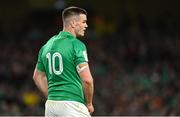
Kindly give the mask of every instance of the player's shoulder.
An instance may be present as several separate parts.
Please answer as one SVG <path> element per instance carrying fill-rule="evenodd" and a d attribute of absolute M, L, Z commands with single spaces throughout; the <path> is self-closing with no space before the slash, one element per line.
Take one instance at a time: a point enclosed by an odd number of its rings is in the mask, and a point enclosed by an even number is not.
<path fill-rule="evenodd" d="M 82 45 L 84 45 L 84 43 L 80 40 L 76 38 L 75 37 L 72 41 L 73 44 Z"/>
<path fill-rule="evenodd" d="M 58 36 L 56 35 L 52 36 L 44 45 L 44 47 L 45 47 L 52 44 L 54 40 L 58 38 Z"/>
<path fill-rule="evenodd" d="M 42 51 L 51 44 L 54 39 L 56 35 L 52 37 L 50 39 L 44 43 L 44 45 L 42 45 L 42 48 L 41 46 L 40 51 Z"/>
<path fill-rule="evenodd" d="M 86 48 L 85 44 L 81 41 L 77 39 L 74 39 L 76 40 L 72 40 L 74 41 L 72 42 L 74 47 L 77 48 Z"/>

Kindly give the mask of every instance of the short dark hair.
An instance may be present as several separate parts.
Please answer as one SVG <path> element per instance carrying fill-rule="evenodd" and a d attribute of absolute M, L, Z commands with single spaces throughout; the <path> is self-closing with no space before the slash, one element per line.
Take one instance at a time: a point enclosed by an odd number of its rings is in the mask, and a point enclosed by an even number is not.
<path fill-rule="evenodd" d="M 62 13 L 62 17 L 63 21 L 70 16 L 76 15 L 83 14 L 87 15 L 87 11 L 84 9 L 79 7 L 71 6 L 72 7 L 68 7 L 64 9 Z"/>

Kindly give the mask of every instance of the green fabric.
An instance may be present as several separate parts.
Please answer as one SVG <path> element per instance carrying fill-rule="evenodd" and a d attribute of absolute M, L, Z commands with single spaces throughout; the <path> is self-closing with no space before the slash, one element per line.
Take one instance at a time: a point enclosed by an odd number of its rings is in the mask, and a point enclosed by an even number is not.
<path fill-rule="evenodd" d="M 69 33 L 67 32 L 61 32 L 57 35 L 56 35 L 49 40 L 40 50 L 38 57 L 38 61 L 36 66 L 38 70 L 44 71 L 46 74 L 48 82 L 48 99 L 51 100 L 66 100 L 77 101 L 83 103 L 85 103 L 83 91 L 82 82 L 80 77 L 76 70 L 76 66 L 84 62 L 88 62 L 87 57 L 86 46 L 79 40 Z"/>

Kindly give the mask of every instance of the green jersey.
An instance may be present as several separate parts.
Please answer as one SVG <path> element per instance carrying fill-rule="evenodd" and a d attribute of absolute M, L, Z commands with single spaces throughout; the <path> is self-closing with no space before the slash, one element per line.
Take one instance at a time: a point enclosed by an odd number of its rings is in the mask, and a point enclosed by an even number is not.
<path fill-rule="evenodd" d="M 80 77 L 76 69 L 77 65 L 88 61 L 87 57 L 86 46 L 79 40 L 72 35 L 70 33 L 61 31 L 59 34 L 54 36 L 40 49 L 38 57 L 38 61 L 36 65 L 36 68 L 41 71 L 45 72 L 47 77 L 48 83 L 48 100 L 60 100 L 73 101 L 77 101 L 83 103 L 85 103 L 84 95 L 83 91 L 82 82 Z"/>

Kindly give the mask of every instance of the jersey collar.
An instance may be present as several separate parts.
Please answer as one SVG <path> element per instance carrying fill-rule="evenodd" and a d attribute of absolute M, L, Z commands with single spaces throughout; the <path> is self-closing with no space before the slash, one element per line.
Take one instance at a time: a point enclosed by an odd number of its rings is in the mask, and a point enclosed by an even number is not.
<path fill-rule="evenodd" d="M 59 36 L 64 37 L 70 37 L 68 38 L 72 37 L 70 38 L 75 38 L 71 33 L 63 31 L 60 31 Z"/>

